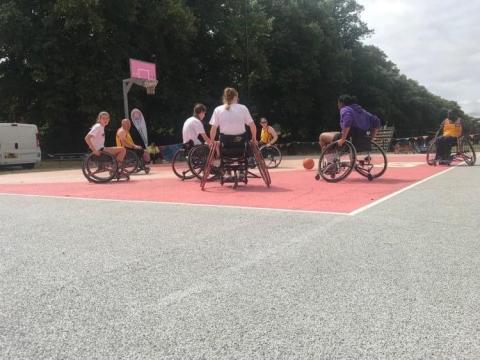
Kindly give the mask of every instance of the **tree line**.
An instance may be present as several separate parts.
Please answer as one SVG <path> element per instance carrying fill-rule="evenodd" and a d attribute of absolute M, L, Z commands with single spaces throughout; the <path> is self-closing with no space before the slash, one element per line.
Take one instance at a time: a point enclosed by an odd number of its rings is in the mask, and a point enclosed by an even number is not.
<path fill-rule="evenodd" d="M 203 102 L 211 111 L 219 104 L 223 87 L 234 86 L 239 90 L 241 101 L 249 107 L 255 119 L 264 116 L 282 128 L 283 141 L 315 141 L 322 130 L 338 128 L 337 96 L 344 93 L 355 94 L 362 105 L 396 128 L 398 136 L 421 135 L 436 128 L 449 107 L 460 109 L 457 103 L 436 96 L 415 81 L 404 76 L 379 48 L 361 43 L 371 32 L 360 18 L 362 7 L 354 0 L 5 0 L 0 3 L 0 121 L 7 122 L 19 121 L 38 124 L 44 145 L 50 152 L 85 151 L 83 138 L 100 110 L 107 110 L 112 116 L 111 132 L 116 128 L 123 116 L 122 80 L 129 77 L 129 57 L 156 63 L 159 83 L 154 96 L 147 96 L 144 89 L 133 87 L 129 94 L 130 107 L 138 107 L 143 111 L 150 127 L 150 138 L 161 143 L 181 142 L 181 128 L 196 102 Z"/>

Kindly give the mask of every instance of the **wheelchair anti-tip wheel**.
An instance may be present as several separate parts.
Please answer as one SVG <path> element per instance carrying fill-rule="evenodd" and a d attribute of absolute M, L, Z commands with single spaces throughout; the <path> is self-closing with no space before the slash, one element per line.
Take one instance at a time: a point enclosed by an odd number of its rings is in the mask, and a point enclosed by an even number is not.
<path fill-rule="evenodd" d="M 351 142 L 347 141 L 340 147 L 336 141 L 325 147 L 320 156 L 317 175 L 315 177 L 316 181 L 322 178 L 328 182 L 339 182 L 348 176 L 354 168 L 356 155 L 355 149 Z"/>

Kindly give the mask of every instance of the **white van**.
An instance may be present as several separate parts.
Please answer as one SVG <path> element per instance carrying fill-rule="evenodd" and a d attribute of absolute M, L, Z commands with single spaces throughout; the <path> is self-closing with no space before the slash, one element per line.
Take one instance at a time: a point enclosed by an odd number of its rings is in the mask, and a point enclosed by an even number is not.
<path fill-rule="evenodd" d="M 6 123 L 0 123 L 0 165 L 21 165 L 25 168 L 33 168 L 35 164 L 41 161 L 41 151 L 40 147 L 38 129 L 36 125 L 32 124 Z"/>

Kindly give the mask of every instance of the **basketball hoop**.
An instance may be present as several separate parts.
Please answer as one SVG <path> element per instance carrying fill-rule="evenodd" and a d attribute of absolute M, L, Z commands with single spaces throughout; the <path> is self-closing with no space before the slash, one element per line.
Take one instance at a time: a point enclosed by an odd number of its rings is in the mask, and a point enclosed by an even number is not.
<path fill-rule="evenodd" d="M 158 83 L 158 81 L 156 80 L 145 80 L 143 85 L 146 89 L 147 94 L 150 95 L 154 95 L 155 93 L 155 89 Z"/>
<path fill-rule="evenodd" d="M 129 118 L 128 107 L 128 93 L 133 84 L 144 87 L 146 90 L 147 95 L 155 95 L 155 89 L 158 83 L 156 76 L 156 64 L 134 59 L 129 59 L 130 67 L 130 78 L 123 80 L 123 90 L 124 106 L 125 118 Z"/>

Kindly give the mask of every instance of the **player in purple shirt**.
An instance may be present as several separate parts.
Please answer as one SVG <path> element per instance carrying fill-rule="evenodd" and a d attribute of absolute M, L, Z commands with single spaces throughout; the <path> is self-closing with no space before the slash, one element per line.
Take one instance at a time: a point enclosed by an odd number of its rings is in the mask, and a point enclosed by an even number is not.
<path fill-rule="evenodd" d="M 349 95 L 341 95 L 338 100 L 338 107 L 340 111 L 340 122 L 341 132 L 325 132 L 320 134 L 319 139 L 319 143 L 322 149 L 327 145 L 336 140 L 341 147 L 349 137 L 366 137 L 367 131 L 371 131 L 369 136 L 372 140 L 381 124 L 380 118 L 368 112 L 356 103 L 356 98 Z"/>

